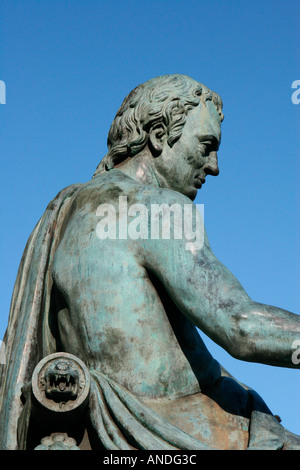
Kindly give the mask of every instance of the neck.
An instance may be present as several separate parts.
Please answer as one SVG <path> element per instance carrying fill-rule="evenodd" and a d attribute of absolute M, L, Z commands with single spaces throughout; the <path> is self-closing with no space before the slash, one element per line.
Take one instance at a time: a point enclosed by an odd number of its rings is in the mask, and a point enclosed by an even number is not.
<path fill-rule="evenodd" d="M 164 186 L 160 182 L 157 173 L 151 160 L 154 158 L 150 152 L 145 151 L 141 153 L 134 157 L 129 157 L 123 162 L 113 167 L 121 171 L 136 181 L 140 182 L 144 185 L 157 186 L 157 187 Z"/>

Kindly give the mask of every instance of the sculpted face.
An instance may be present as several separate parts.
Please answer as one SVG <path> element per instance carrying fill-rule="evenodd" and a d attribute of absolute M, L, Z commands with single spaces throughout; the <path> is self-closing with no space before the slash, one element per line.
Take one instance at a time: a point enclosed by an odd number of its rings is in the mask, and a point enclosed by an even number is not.
<path fill-rule="evenodd" d="M 219 172 L 217 154 L 221 137 L 221 123 L 219 115 L 213 102 L 209 100 L 188 112 L 182 134 L 179 140 L 171 148 L 165 140 L 164 142 L 160 156 L 154 159 L 155 167 L 165 186 L 171 189 L 179 192 L 194 200 L 197 194 L 197 190 L 201 188 L 204 183 L 207 175 L 217 176 Z"/>

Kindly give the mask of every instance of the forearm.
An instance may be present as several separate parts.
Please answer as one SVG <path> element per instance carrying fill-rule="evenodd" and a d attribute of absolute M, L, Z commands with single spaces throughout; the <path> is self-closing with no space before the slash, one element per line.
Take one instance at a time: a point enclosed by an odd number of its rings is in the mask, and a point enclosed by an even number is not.
<path fill-rule="evenodd" d="M 292 368 L 300 368 L 300 366 L 295 359 L 295 349 L 297 345 L 296 341 L 300 341 L 300 316 L 279 308 L 258 303 L 250 302 L 247 308 L 238 315 L 234 315 L 235 320 L 235 337 L 229 348 L 232 355 L 240 359 L 247 361 Z"/>

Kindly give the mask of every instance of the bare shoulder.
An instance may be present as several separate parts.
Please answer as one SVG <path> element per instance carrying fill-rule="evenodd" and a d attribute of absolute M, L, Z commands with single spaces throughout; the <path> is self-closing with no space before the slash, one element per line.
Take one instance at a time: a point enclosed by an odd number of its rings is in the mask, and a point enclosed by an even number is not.
<path fill-rule="evenodd" d="M 146 185 L 134 180 L 119 170 L 115 170 L 102 174 L 82 185 L 74 200 L 77 208 L 87 205 L 92 206 L 94 210 L 96 204 L 103 203 L 119 203 L 119 197 L 126 198 L 128 204 L 133 204 L 137 203 L 146 205 L 157 204 L 166 204 L 170 205 L 174 204 L 187 205 L 194 205 L 194 203 L 187 197 L 178 192 L 169 189 Z"/>
<path fill-rule="evenodd" d="M 141 186 L 136 189 L 136 198 L 140 201 L 147 205 L 151 204 L 160 205 L 167 205 L 170 207 L 173 205 L 179 205 L 182 207 L 188 205 L 196 207 L 192 200 L 180 193 L 166 188 L 162 188 L 151 186 Z"/>

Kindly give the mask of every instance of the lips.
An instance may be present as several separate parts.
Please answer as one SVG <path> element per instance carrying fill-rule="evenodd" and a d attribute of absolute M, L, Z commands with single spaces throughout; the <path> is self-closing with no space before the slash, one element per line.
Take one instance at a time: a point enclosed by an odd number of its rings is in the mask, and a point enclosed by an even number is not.
<path fill-rule="evenodd" d="M 196 188 L 199 189 L 200 189 L 205 182 L 205 178 L 200 177 L 196 177 L 195 180 L 196 180 L 195 185 Z"/>

